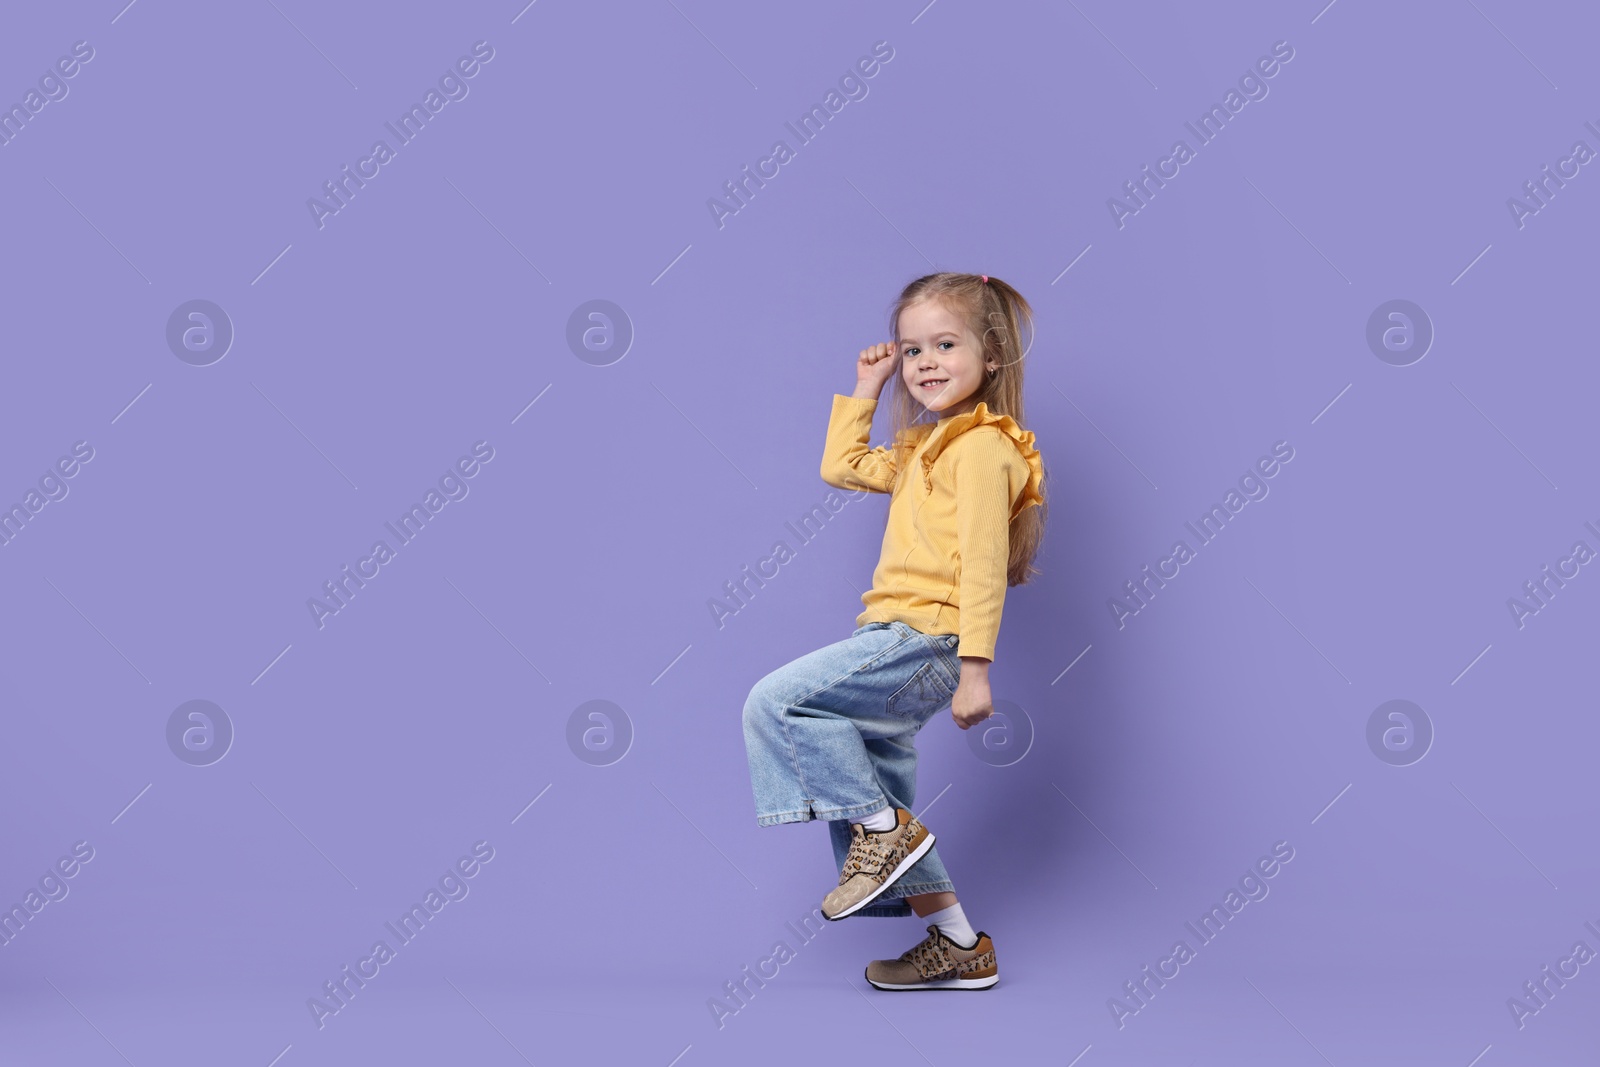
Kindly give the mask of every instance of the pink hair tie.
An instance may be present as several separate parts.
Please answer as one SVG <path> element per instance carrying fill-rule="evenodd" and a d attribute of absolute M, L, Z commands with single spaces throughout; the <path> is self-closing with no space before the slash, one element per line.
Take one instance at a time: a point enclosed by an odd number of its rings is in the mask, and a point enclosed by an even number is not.
<path fill-rule="evenodd" d="M 988 280 L 988 276 L 986 274 L 981 276 L 983 283 L 987 284 Z"/>

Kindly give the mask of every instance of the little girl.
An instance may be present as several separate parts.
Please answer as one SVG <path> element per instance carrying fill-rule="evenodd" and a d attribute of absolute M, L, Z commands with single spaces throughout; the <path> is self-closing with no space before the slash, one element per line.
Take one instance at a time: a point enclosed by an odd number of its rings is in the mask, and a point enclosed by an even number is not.
<path fill-rule="evenodd" d="M 869 962 L 865 978 L 878 989 L 983 989 L 999 981 L 993 941 L 968 923 L 927 827 L 913 814 L 917 731 L 946 705 L 963 731 L 993 714 L 988 672 L 994 654 L 1006 588 L 1028 581 L 1044 527 L 1044 468 L 1031 431 L 1022 430 L 1023 326 L 1032 331 L 1032 308 L 1012 286 L 986 275 L 945 272 L 920 277 L 905 287 L 890 315 L 893 341 L 860 352 L 854 393 L 834 396 L 820 476 L 837 488 L 892 494 L 879 563 L 851 637 L 801 657 L 761 678 L 744 704 L 743 727 L 759 826 L 826 818 L 840 878 L 819 909 L 831 921 L 854 915 L 916 915 L 929 923 L 926 938 L 898 958 Z M 894 446 L 867 448 L 880 391 L 893 378 Z"/>

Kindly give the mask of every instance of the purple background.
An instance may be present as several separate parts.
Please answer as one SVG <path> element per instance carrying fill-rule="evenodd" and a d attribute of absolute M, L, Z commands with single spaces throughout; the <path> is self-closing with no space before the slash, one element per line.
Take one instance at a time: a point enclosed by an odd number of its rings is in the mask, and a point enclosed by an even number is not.
<path fill-rule="evenodd" d="M 1600 122 L 1594 16 L 1575 3 L 1113 5 L 793 4 L 778 12 L 725 2 L 343 5 L 113 2 L 19 8 L 0 37 L 0 102 L 16 101 L 79 39 L 96 55 L 0 154 L 7 215 L 0 502 L 10 507 L 80 439 L 95 455 L 0 553 L 6 615 L 3 904 L 15 903 L 80 839 L 95 855 L 0 953 L 3 1064 L 729 1063 L 1361 1064 L 1583 1064 L 1595 1056 L 1600 965 L 1587 966 L 1520 1030 L 1506 1003 L 1600 924 L 1593 649 L 1600 581 L 1587 566 L 1519 629 L 1506 601 L 1600 522 L 1593 454 L 1594 242 L 1600 191 L 1588 165 L 1519 229 L 1506 202 Z M 984 996 L 879 994 L 861 972 L 919 939 L 915 920 L 858 919 L 799 943 L 788 930 L 834 883 L 825 823 L 757 828 L 739 720 L 744 696 L 763 673 L 850 633 L 880 545 L 887 498 L 852 502 L 804 546 L 787 530 L 830 492 L 817 476 L 827 414 L 902 284 L 933 269 L 989 272 L 1018 286 L 1038 311 L 1025 417 L 1046 459 L 1051 516 L 1037 580 L 1009 591 L 992 687 L 1026 712 L 1038 735 L 1020 763 L 991 766 L 943 714 L 922 733 L 919 800 L 973 922 L 995 938 L 1003 982 Z M 1280 440 L 1296 452 L 1256 500 L 1120 630 L 1106 604 Z M 306 1005 L 478 840 L 495 849 L 468 887 L 320 1030 Z M 495 58 L 320 230 L 305 204 L 481 39 Z M 495 458 L 321 630 L 305 605 L 480 440 Z M 1296 858 L 1122 1028 L 1107 1005 L 1279 840 Z M 1281 39 L 1295 57 L 1121 229 L 1106 204 Z M 168 316 L 197 297 L 221 305 L 237 333 L 224 359 L 193 367 L 166 345 Z M 225 759 L 192 767 L 167 747 L 167 720 L 193 698 L 219 704 L 237 731 Z M 1420 763 L 1390 766 L 1367 746 L 1367 719 L 1392 698 L 1419 704 L 1437 735 Z M 1367 346 L 1368 316 L 1397 297 L 1422 306 L 1437 334 L 1421 361 L 1394 367 Z M 568 348 L 567 318 L 592 298 L 620 305 L 637 334 L 625 358 L 597 367 Z M 615 702 L 634 732 L 623 759 L 595 767 L 568 747 L 568 718 L 596 698 Z M 810 145 L 785 130 L 880 40 L 895 54 Z M 705 202 L 782 137 L 797 156 L 719 229 Z M 797 955 L 719 1028 L 707 1003 L 783 938 Z M 719 629 L 708 605 L 782 539 L 797 555 Z"/>

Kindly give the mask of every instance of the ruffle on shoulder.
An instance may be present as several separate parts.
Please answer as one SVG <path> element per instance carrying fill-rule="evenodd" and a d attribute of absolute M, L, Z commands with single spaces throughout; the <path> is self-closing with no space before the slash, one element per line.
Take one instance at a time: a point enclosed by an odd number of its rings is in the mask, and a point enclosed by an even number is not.
<path fill-rule="evenodd" d="M 979 402 L 972 411 L 942 421 L 929 433 L 921 458 L 925 487 L 931 489 L 933 465 L 949 444 L 963 433 L 980 426 L 994 426 L 1015 445 L 1030 470 L 1027 482 L 1013 507 L 1010 518 L 1014 519 L 1028 507 L 1044 503 L 1041 487 L 1044 474 L 1041 455 L 1035 446 L 1035 433 L 1021 428 L 1012 416 L 997 414 L 989 410 L 986 402 Z"/>

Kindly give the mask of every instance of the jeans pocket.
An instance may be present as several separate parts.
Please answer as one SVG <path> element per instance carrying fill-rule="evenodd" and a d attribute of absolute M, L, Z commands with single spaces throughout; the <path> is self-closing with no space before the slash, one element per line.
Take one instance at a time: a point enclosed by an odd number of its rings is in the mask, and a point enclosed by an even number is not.
<path fill-rule="evenodd" d="M 961 666 L 957 646 L 957 639 L 955 635 L 922 635 L 938 667 L 942 668 L 950 685 L 955 688 L 959 683 Z"/>
<path fill-rule="evenodd" d="M 893 717 L 922 723 L 933 714 L 950 703 L 955 690 L 949 683 L 946 675 L 934 662 L 923 662 L 907 681 L 888 698 L 886 711 Z"/>

